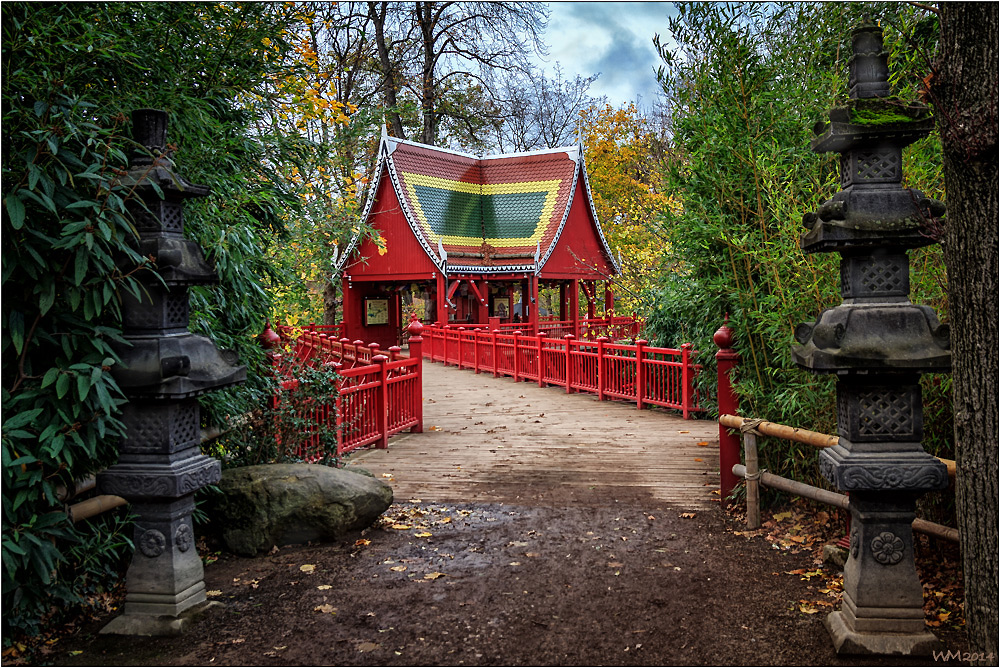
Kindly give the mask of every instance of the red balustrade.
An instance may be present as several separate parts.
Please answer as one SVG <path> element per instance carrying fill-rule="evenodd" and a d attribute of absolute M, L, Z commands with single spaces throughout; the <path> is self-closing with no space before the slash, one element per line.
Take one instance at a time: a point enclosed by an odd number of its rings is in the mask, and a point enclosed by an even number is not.
<path fill-rule="evenodd" d="M 336 368 L 338 393 L 334 401 L 323 404 L 297 407 L 309 425 L 297 448 L 296 455 L 307 461 L 317 461 L 323 457 L 322 442 L 319 436 L 321 430 L 335 429 L 337 436 L 337 456 L 365 446 L 386 447 L 390 436 L 407 429 L 419 433 L 422 429 L 422 325 L 416 321 L 409 326 L 409 356 L 403 356 L 400 348 L 395 346 L 383 352 L 378 345 L 334 337 L 315 331 L 296 331 L 288 327 L 278 326 L 278 340 L 264 345 L 272 348 L 283 342 L 288 349 L 287 355 L 268 351 L 275 374 L 282 379 L 281 386 L 283 390 L 294 389 L 298 382 L 290 378 L 296 367 L 330 365 Z M 274 396 L 271 406 L 277 406 L 281 396 Z"/>
<path fill-rule="evenodd" d="M 428 359 L 499 376 L 504 375 L 520 380 L 565 387 L 567 392 L 588 392 L 596 394 L 602 400 L 609 398 L 635 402 L 639 409 L 648 404 L 681 410 L 686 420 L 694 412 L 703 411 L 692 380 L 702 367 L 693 363 L 690 343 L 678 349 L 649 347 L 641 338 L 633 344 L 617 343 L 603 336 L 593 340 L 577 340 L 571 332 L 556 338 L 519 331 L 489 330 L 479 327 L 475 328 L 433 325 L 424 328 L 423 336 L 427 343 L 423 353 Z M 634 319 L 622 318 L 620 323 L 606 323 L 614 326 L 631 327 L 634 333 Z"/>

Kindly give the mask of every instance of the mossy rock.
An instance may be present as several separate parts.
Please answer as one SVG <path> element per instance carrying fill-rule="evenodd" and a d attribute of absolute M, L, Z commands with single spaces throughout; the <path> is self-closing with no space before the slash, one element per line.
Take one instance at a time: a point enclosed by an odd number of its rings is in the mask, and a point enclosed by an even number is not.
<path fill-rule="evenodd" d="M 312 464 L 276 464 L 235 468 L 224 471 L 218 486 L 221 492 L 206 500 L 206 511 L 211 519 L 211 530 L 231 552 L 244 556 L 255 556 L 276 546 L 333 539 L 347 532 L 368 527 L 392 504 L 392 488 L 375 478 L 341 469 Z"/>

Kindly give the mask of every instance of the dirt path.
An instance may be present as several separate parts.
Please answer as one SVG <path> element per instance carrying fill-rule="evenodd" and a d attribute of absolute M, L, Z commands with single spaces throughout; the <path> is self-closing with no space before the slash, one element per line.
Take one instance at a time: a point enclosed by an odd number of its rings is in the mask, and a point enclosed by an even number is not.
<path fill-rule="evenodd" d="M 781 665 L 938 665 L 931 659 L 835 656 L 820 615 L 803 612 L 803 601 L 830 601 L 824 582 L 837 574 L 823 572 L 816 551 L 733 532 L 741 528 L 711 500 L 715 424 L 689 421 L 526 384 L 428 365 L 429 382 L 442 383 L 427 392 L 426 434 L 398 436 L 387 452 L 373 452 L 354 460 L 375 473 L 392 475 L 397 502 L 375 527 L 328 544 L 286 547 L 255 559 L 221 555 L 206 567 L 205 578 L 211 599 L 225 605 L 211 611 L 182 638 L 149 639 L 96 636 L 106 617 L 60 641 L 46 658 L 55 665 Z M 965 649 L 959 629 L 941 632 L 949 649 Z M 452 406 L 476 404 L 467 414 L 450 410 Z M 843 528 L 827 524 L 831 537 Z"/>

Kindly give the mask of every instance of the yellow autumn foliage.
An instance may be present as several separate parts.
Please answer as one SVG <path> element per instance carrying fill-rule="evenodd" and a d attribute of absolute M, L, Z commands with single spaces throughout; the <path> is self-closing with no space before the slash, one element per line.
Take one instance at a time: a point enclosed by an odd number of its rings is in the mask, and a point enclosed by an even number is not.
<path fill-rule="evenodd" d="M 580 122 L 592 199 L 605 236 L 616 258 L 620 257 L 622 273 L 615 281 L 616 309 L 619 313 L 644 312 L 647 307 L 647 296 L 666 243 L 657 230 L 658 220 L 665 211 L 680 205 L 661 190 L 658 166 L 662 157 L 658 153 L 662 144 L 650 122 L 631 103 L 620 108 L 607 105 L 590 107 L 581 113 Z"/>

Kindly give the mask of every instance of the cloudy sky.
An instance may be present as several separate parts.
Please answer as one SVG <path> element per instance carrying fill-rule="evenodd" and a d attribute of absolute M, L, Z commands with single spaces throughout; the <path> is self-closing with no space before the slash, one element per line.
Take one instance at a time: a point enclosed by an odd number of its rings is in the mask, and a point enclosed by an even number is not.
<path fill-rule="evenodd" d="M 595 1 L 591 2 L 550 2 L 550 19 L 544 38 L 549 47 L 548 61 L 542 63 L 551 77 L 556 61 L 570 77 L 576 74 L 584 76 L 600 73 L 590 92 L 595 96 L 604 95 L 616 107 L 641 95 L 645 104 L 651 103 L 659 89 L 654 72 L 661 61 L 651 41 L 657 32 L 665 40 L 667 31 L 667 15 L 677 12 L 670 2 L 608 2 Z"/>

